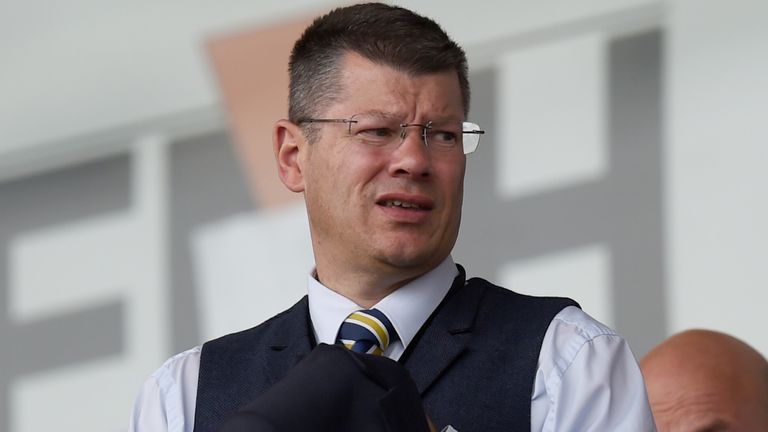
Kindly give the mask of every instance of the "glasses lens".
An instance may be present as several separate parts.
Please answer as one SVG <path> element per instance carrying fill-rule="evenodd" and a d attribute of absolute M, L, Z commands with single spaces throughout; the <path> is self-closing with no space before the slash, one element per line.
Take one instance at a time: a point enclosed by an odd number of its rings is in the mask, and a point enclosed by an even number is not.
<path fill-rule="evenodd" d="M 351 118 L 350 129 L 349 131 L 354 139 L 364 144 L 376 147 L 383 147 L 398 141 L 399 139 L 399 123 L 395 120 L 382 116 L 370 115 L 356 115 Z"/>
<path fill-rule="evenodd" d="M 441 123 L 428 122 L 427 124 L 409 123 L 403 123 L 397 119 L 387 116 L 364 114 L 359 114 L 351 117 L 348 123 L 349 133 L 355 141 L 373 147 L 388 147 L 401 143 L 412 128 L 419 128 L 429 150 L 441 152 L 462 148 L 465 155 L 474 152 L 478 146 L 480 135 L 484 133 L 477 124 L 468 122 L 458 123 L 451 122 Z"/>
<path fill-rule="evenodd" d="M 465 154 L 469 154 L 473 152 L 477 149 L 479 143 L 480 137 L 483 133 L 478 124 L 467 122 L 463 122 L 463 149 Z"/>
<path fill-rule="evenodd" d="M 450 151 L 457 148 L 461 144 L 462 136 L 460 123 L 454 122 L 438 123 L 430 122 L 424 129 L 425 138 L 427 146 L 430 150 L 441 151 Z"/>

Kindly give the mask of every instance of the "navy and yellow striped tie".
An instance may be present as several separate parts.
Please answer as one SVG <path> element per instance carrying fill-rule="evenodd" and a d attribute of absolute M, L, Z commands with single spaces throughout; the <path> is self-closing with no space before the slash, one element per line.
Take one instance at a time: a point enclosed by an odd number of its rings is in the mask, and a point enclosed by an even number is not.
<path fill-rule="evenodd" d="M 380 311 L 375 309 L 356 311 L 349 315 L 342 324 L 337 335 L 336 342 L 342 344 L 353 352 L 380 355 L 385 351 L 390 344 L 398 339 L 397 334 L 392 324 L 386 316 Z"/>

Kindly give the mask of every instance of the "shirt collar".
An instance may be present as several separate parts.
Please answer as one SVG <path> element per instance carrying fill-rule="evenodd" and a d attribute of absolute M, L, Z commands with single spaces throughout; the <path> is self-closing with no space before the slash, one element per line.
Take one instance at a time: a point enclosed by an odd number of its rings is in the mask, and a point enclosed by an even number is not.
<path fill-rule="evenodd" d="M 446 295 L 459 271 L 449 255 L 443 262 L 434 269 L 392 292 L 373 307 L 381 311 L 389 318 L 397 332 L 404 347 L 408 345 L 426 320 Z M 309 310 L 316 341 L 320 343 L 334 344 L 339 327 L 349 314 L 363 308 L 344 296 L 324 286 L 313 277 L 314 270 L 308 277 Z"/>

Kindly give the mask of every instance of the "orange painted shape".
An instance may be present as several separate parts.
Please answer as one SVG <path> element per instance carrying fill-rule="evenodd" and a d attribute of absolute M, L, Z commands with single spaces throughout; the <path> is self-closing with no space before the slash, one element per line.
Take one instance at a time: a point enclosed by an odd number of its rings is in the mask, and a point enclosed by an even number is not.
<path fill-rule="evenodd" d="M 245 170 L 252 196 L 259 207 L 270 207 L 295 201 L 302 197 L 287 190 L 278 177 L 272 146 L 272 128 L 275 121 L 281 118 L 287 118 L 288 102 L 288 60 L 293 44 L 312 20 L 304 19 L 267 27 L 212 38 L 207 45 L 208 53 L 219 84 L 238 155 Z"/>

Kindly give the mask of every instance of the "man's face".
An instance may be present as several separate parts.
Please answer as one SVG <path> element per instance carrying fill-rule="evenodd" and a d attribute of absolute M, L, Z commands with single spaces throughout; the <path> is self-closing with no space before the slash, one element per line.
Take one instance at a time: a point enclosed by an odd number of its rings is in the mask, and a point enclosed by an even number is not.
<path fill-rule="evenodd" d="M 305 150 L 300 157 L 303 168 L 304 190 L 317 266 L 322 279 L 325 268 L 332 271 L 373 272 L 385 276 L 413 278 L 437 266 L 450 252 L 457 238 L 461 214 L 465 157 L 460 145 L 455 150 L 439 152 L 425 147 L 419 127 L 411 127 L 402 143 L 386 148 L 379 148 L 364 144 L 350 136 L 347 125 L 342 123 L 321 123 L 313 126 L 321 128 L 318 141 L 304 146 Z M 341 93 L 338 101 L 318 117 L 344 119 L 366 113 L 397 119 L 397 123 L 424 123 L 440 120 L 459 122 L 463 120 L 463 105 L 456 72 L 450 72 L 413 76 L 382 65 L 377 65 L 355 54 L 347 54 L 341 60 Z"/>

